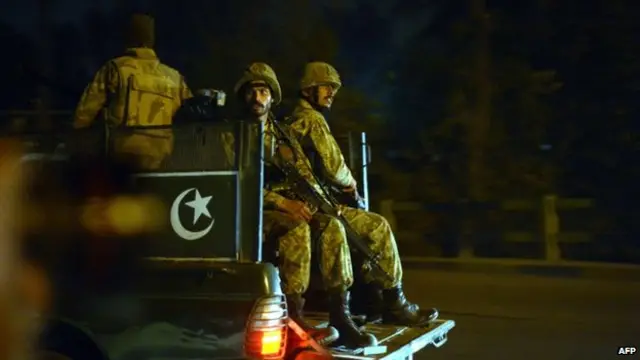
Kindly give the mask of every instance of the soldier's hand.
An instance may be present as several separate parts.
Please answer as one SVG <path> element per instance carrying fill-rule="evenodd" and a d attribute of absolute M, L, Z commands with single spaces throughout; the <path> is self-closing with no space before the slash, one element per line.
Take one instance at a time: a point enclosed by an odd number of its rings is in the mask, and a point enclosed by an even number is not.
<path fill-rule="evenodd" d="M 293 216 L 294 218 L 308 222 L 312 219 L 312 214 L 310 210 L 303 202 L 295 200 L 291 200 L 287 199 L 287 200 L 283 201 L 281 205 L 281 210 Z"/>
<path fill-rule="evenodd" d="M 347 187 L 345 189 L 344 187 L 342 191 L 346 193 L 355 193 L 357 190 L 357 182 L 354 178 L 353 182 Z"/>

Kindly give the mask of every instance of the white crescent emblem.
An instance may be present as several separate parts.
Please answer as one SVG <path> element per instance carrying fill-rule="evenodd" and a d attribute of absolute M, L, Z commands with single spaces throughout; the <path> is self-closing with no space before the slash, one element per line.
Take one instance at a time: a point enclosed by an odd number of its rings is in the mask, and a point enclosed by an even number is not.
<path fill-rule="evenodd" d="M 175 233 L 183 239 L 188 241 L 197 240 L 208 234 L 213 227 L 215 221 L 210 214 L 207 206 L 212 197 L 211 196 L 203 197 L 202 198 L 197 188 L 191 188 L 184 191 L 175 198 L 170 211 L 170 219 L 171 225 Z M 211 219 L 210 224 L 203 230 L 195 232 L 188 230 L 183 225 L 179 215 L 179 209 L 184 198 L 192 191 L 195 191 L 195 196 L 194 200 L 184 204 L 194 209 L 194 214 L 193 225 L 203 215 Z"/>

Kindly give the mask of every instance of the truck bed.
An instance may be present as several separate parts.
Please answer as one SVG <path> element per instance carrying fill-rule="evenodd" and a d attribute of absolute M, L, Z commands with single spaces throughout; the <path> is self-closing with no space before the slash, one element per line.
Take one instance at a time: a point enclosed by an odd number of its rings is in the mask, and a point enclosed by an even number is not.
<path fill-rule="evenodd" d="M 379 346 L 370 348 L 348 349 L 344 347 L 335 347 L 330 349 L 335 358 L 352 359 L 373 359 L 377 360 L 406 359 L 412 359 L 413 354 L 417 353 L 428 346 L 441 347 L 446 343 L 448 332 L 456 326 L 454 320 L 446 320 L 440 319 L 425 327 L 415 327 L 399 326 L 376 324 L 368 324 L 364 325 L 365 331 L 369 332 L 376 336 L 379 342 Z M 321 327 L 326 327 L 328 324 L 328 317 L 326 313 L 306 313 L 305 318 L 310 325 Z"/>

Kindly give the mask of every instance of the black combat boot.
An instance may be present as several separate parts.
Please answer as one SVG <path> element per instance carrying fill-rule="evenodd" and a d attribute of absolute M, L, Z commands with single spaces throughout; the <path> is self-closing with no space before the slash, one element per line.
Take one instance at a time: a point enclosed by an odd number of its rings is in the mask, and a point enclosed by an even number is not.
<path fill-rule="evenodd" d="M 352 297 L 351 308 L 352 314 L 356 314 L 359 316 L 353 317 L 357 325 L 361 326 L 367 323 L 377 323 L 382 321 L 382 311 L 384 307 L 381 288 L 377 284 L 371 283 L 359 283 L 351 287 L 351 293 Z"/>
<path fill-rule="evenodd" d="M 348 291 L 337 290 L 329 291 L 329 322 L 339 333 L 339 343 L 350 348 L 357 348 L 375 346 L 379 343 L 373 334 L 366 333 L 360 330 L 353 320 L 351 316 L 349 305 L 350 299 L 350 295 Z"/>
<path fill-rule="evenodd" d="M 308 324 L 304 319 L 303 312 L 305 300 L 301 294 L 286 295 L 289 317 L 294 321 L 310 336 L 319 344 L 324 346 L 336 341 L 339 337 L 339 333 L 334 327 L 330 326 L 326 328 L 316 328 Z"/>
<path fill-rule="evenodd" d="M 366 285 L 367 286 L 368 302 L 367 300 L 365 309 L 366 321 L 369 323 L 375 323 L 381 321 L 384 307 L 384 304 L 382 292 L 378 286 L 372 283 Z"/>
<path fill-rule="evenodd" d="M 393 324 L 409 326 L 420 326 L 425 325 L 437 319 L 439 314 L 437 309 L 421 310 L 418 305 L 412 303 L 407 300 L 401 285 L 394 288 L 382 290 L 384 306 L 382 320 L 386 324 Z"/>

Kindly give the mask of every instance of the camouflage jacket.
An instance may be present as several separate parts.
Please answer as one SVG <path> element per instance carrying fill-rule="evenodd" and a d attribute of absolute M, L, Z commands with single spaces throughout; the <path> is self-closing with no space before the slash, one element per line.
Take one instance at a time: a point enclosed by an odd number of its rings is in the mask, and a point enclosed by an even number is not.
<path fill-rule="evenodd" d="M 304 153 L 302 148 L 296 139 L 295 135 L 287 125 L 279 123 L 281 130 L 289 132 L 289 138 L 295 141 L 293 145 L 294 149 L 290 149 L 276 129 L 274 125 L 274 118 L 271 114 L 264 125 L 264 149 L 265 167 L 271 166 L 278 167 L 282 165 L 284 160 L 291 162 L 305 179 L 321 194 L 323 194 L 322 189 L 315 179 L 312 174 L 311 165 Z M 299 200 L 288 191 L 285 184 L 278 184 L 268 183 L 263 190 L 263 206 L 268 209 L 278 208 L 287 199 Z M 222 137 L 227 159 L 231 165 L 234 161 L 234 136 L 230 133 L 223 133 Z M 279 188 L 276 190 L 271 190 L 275 187 Z M 269 155 L 273 153 L 273 157 Z"/>
<path fill-rule="evenodd" d="M 312 107 L 307 100 L 300 99 L 291 116 L 288 121 L 293 132 L 308 156 L 312 150 L 317 155 L 321 162 L 325 178 L 335 186 L 346 188 L 355 183 L 355 179 L 347 166 L 343 155 L 323 115 Z"/>
<path fill-rule="evenodd" d="M 148 125 L 163 125 L 170 124 L 173 115 L 180 106 L 183 100 L 193 96 L 179 72 L 168 66 L 161 64 L 154 50 L 145 48 L 127 49 L 125 55 L 111 60 L 101 67 L 94 77 L 93 81 L 86 87 L 76 110 L 74 118 L 74 128 L 81 128 L 90 126 L 101 111 L 106 110 L 106 120 L 112 125 L 120 125 L 126 116 L 126 105 L 129 100 L 127 94 L 127 80 L 130 74 L 140 74 L 144 76 L 152 76 L 162 81 L 162 89 L 153 89 L 162 96 L 172 99 L 170 109 L 162 110 L 170 112 L 160 121 L 164 124 L 153 123 Z M 139 85 L 144 88 L 148 83 L 142 79 Z M 144 124 L 126 124 L 129 125 L 145 125 Z"/>
<path fill-rule="evenodd" d="M 288 139 L 292 141 L 292 146 L 289 146 L 286 140 L 283 136 L 276 131 L 274 124 L 274 120 L 271 116 L 264 125 L 264 133 L 265 155 L 272 152 L 271 147 L 273 143 L 273 157 L 270 159 L 274 166 L 279 167 L 286 162 L 293 165 L 303 178 L 323 197 L 323 190 L 314 177 L 312 171 L 312 167 L 301 145 L 298 141 L 293 131 L 288 125 L 280 123 L 278 124 L 281 130 L 287 133 Z M 302 200 L 285 188 L 282 194 L 272 191 L 266 191 L 264 200 L 265 206 L 277 205 L 282 201 L 282 197 L 291 198 L 297 200 Z"/>

